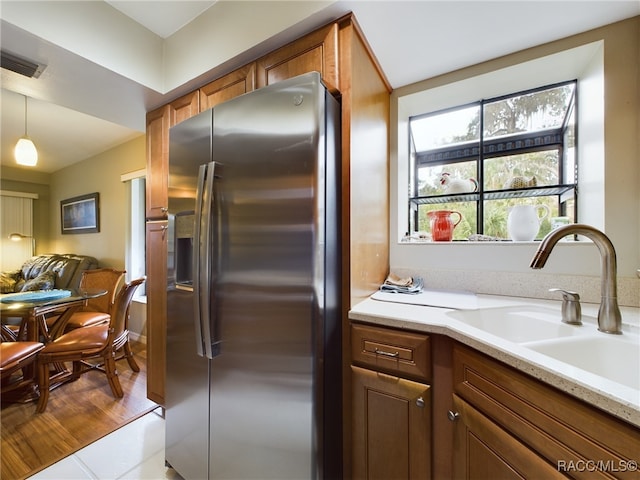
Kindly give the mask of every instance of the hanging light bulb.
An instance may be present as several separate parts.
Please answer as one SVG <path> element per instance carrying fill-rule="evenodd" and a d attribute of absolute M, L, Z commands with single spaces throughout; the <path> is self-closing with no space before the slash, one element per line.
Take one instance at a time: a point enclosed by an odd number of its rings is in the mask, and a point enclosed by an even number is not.
<path fill-rule="evenodd" d="M 27 98 L 25 95 L 25 134 L 18 141 L 14 149 L 14 154 L 16 162 L 21 165 L 28 166 L 36 166 L 38 159 L 38 153 L 34 144 L 27 134 Z"/>

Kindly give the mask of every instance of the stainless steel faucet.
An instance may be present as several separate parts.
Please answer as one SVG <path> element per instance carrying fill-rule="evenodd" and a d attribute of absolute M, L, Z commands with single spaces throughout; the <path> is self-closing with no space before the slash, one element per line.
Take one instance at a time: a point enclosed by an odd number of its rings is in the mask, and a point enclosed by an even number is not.
<path fill-rule="evenodd" d="M 601 257 L 601 302 L 598 313 L 598 330 L 606 333 L 617 334 L 622 334 L 622 321 L 617 299 L 617 266 L 615 249 L 609 238 L 601 231 L 591 226 L 584 224 L 570 224 L 553 230 L 543 238 L 530 264 L 532 269 L 541 269 L 545 265 L 549 255 L 558 241 L 567 235 L 574 234 L 582 235 L 592 240 L 599 250 Z"/>

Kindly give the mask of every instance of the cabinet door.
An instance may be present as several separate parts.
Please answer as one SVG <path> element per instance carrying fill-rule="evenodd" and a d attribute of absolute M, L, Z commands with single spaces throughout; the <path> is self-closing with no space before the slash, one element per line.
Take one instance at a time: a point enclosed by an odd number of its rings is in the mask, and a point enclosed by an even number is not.
<path fill-rule="evenodd" d="M 146 253 L 147 263 L 146 267 L 147 279 L 146 283 L 147 299 L 147 397 L 159 404 L 164 405 L 166 350 L 166 303 L 167 267 L 166 263 L 167 255 L 167 222 L 162 220 L 157 222 L 148 222 L 146 226 Z"/>
<path fill-rule="evenodd" d="M 146 153 L 147 157 L 146 180 L 146 219 L 159 219 L 166 218 L 168 203 L 168 140 L 170 117 L 169 105 L 165 105 L 159 109 L 149 112 L 146 119 Z"/>
<path fill-rule="evenodd" d="M 455 479 L 476 480 L 497 479 L 518 479 L 522 480 L 538 478 L 553 479 L 568 478 L 559 472 L 557 467 L 548 463 L 514 437 L 510 435 L 458 396 L 454 395 L 453 404 L 457 416 L 455 420 L 453 470 Z"/>
<path fill-rule="evenodd" d="M 318 71 L 326 85 L 332 91 L 339 89 L 338 65 L 338 24 L 331 24 L 281 48 L 257 60 L 257 84 L 258 88 L 313 71 Z"/>
<path fill-rule="evenodd" d="M 193 92 L 175 100 L 169 104 L 147 114 L 146 131 L 146 139 L 147 143 L 146 150 L 147 159 L 146 184 L 146 219 L 165 219 L 167 215 L 168 197 L 169 128 L 174 125 L 198 113 L 199 103 L 198 92 Z"/>
<path fill-rule="evenodd" d="M 197 90 L 175 100 L 169 104 L 170 116 L 170 122 L 169 127 L 173 126 L 199 113 L 199 95 Z"/>
<path fill-rule="evenodd" d="M 424 384 L 352 366 L 353 450 L 353 478 L 370 480 L 411 479 L 422 480 L 431 478 L 431 412 L 430 387 Z"/>
<path fill-rule="evenodd" d="M 200 100 L 200 111 L 204 111 L 226 101 L 248 92 L 253 91 L 256 87 L 256 72 L 255 63 L 251 63 L 216 80 L 200 88 L 199 92 Z"/>

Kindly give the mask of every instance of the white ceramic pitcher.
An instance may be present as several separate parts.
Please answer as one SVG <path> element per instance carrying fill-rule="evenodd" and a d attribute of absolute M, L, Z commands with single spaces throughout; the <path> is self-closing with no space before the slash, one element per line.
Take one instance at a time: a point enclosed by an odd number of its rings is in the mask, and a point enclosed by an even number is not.
<path fill-rule="evenodd" d="M 513 241 L 530 241 L 534 240 L 538 233 L 541 223 L 550 213 L 549 208 L 545 205 L 517 205 L 510 208 L 507 223 L 507 228 L 509 236 Z M 542 209 L 542 216 L 539 215 Z"/>

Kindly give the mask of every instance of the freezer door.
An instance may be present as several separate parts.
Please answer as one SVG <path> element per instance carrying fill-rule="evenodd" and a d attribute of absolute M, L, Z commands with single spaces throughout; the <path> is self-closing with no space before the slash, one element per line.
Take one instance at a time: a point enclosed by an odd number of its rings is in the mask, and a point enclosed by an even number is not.
<path fill-rule="evenodd" d="M 316 338 L 324 286 L 324 188 L 324 90 L 316 74 L 297 81 L 284 81 L 215 107 L 214 118 L 212 160 L 224 166 L 224 174 L 219 183 L 222 221 L 220 232 L 221 255 L 215 294 L 219 323 L 219 350 L 211 365 L 211 420 L 210 479 L 294 479 L 315 478 L 317 469 L 315 454 L 316 421 L 314 407 Z"/>
<path fill-rule="evenodd" d="M 212 115 L 209 111 L 185 121 L 170 129 L 169 174 L 169 212 L 168 247 L 166 375 L 165 395 L 166 407 L 165 415 L 166 433 L 165 459 L 184 479 L 208 479 L 209 423 L 209 360 L 198 354 L 198 348 L 201 344 L 194 310 L 193 271 L 192 256 L 195 243 L 195 203 L 197 182 L 200 165 L 210 162 L 211 128 Z"/>

